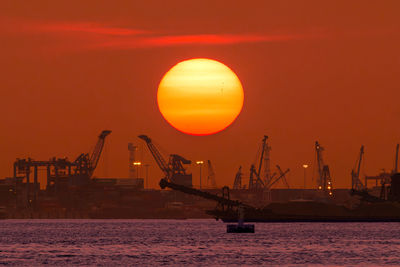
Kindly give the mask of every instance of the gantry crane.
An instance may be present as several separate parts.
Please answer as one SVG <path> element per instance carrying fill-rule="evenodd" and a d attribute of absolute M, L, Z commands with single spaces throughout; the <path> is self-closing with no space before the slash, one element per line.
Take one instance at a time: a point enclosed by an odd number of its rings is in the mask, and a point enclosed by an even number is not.
<path fill-rule="evenodd" d="M 323 190 L 325 192 L 329 195 L 332 196 L 333 192 L 332 182 L 328 165 L 324 163 L 323 157 L 323 153 L 324 149 L 316 140 L 315 145 L 316 152 L 318 171 L 318 176 L 319 176 L 317 181 L 319 190 Z"/>
<path fill-rule="evenodd" d="M 98 137 L 98 140 L 92 153 L 89 156 L 89 153 L 84 153 L 80 154 L 74 162 L 73 162 L 76 167 L 76 175 L 81 175 L 86 176 L 89 178 L 91 178 L 97 166 L 105 143 L 105 138 L 112 132 L 109 130 L 103 130 Z"/>
<path fill-rule="evenodd" d="M 364 146 L 362 145 L 360 149 L 359 157 L 358 158 L 356 162 L 357 169 L 355 171 L 354 168 L 351 172 L 352 182 L 352 189 L 360 191 L 365 189 L 365 188 L 360 179 L 360 175 L 361 163 L 363 158 L 364 150 Z"/>
<path fill-rule="evenodd" d="M 166 179 L 174 183 L 186 186 L 192 187 L 192 175 L 186 173 L 186 170 L 183 165 L 191 164 L 191 161 L 186 159 L 179 155 L 175 154 L 170 155 L 168 163 L 166 161 L 148 136 L 144 135 L 139 135 L 138 137 L 146 142 L 147 146 L 156 162 L 159 167 L 164 174 Z"/>
<path fill-rule="evenodd" d="M 38 175 L 40 170 L 46 170 L 47 175 L 46 180 L 47 185 L 46 188 L 47 192 L 57 193 L 65 190 L 66 185 L 77 188 L 88 184 L 97 166 L 104 144 L 106 136 L 112 132 L 104 129 L 98 137 L 98 141 L 94 149 L 91 154 L 85 153 L 80 154 L 75 161 L 71 162 L 66 158 L 58 158 L 54 157 L 47 161 L 38 161 L 30 158 L 26 159 L 17 159 L 14 163 L 14 178 L 16 182 L 21 178 L 20 182 L 25 176 L 26 182 L 26 199 L 28 203 L 35 204 L 39 192 Z M 30 176 L 33 172 L 33 197 L 31 194 L 30 183 L 31 185 Z M 68 181 L 68 183 L 64 183 L 61 181 Z"/>

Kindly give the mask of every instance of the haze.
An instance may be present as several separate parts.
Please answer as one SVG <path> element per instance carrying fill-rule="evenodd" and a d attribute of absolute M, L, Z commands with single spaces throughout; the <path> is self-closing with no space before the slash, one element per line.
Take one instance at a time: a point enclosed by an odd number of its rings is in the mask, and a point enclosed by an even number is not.
<path fill-rule="evenodd" d="M 155 189 L 162 174 L 137 135 L 146 134 L 156 141 L 162 151 L 179 154 L 194 161 L 210 159 L 214 166 L 218 185 L 232 185 L 235 173 L 241 164 L 246 171 L 254 161 L 263 135 L 269 135 L 272 166 L 278 164 L 291 170 L 288 180 L 293 187 L 303 186 L 303 164 L 313 164 L 315 159 L 314 143 L 317 139 L 325 149 L 325 162 L 329 164 L 335 188 L 351 187 L 350 172 L 356 160 L 360 145 L 365 144 L 364 174 L 375 175 L 383 168 L 390 171 L 393 166 L 395 145 L 400 141 L 399 108 L 400 86 L 400 21 L 398 17 L 400 5 L 399 1 L 275 1 L 243 1 L 237 4 L 230 1 L 137 1 L 124 4 L 104 1 L 26 1 L 23 5 L 13 1 L 2 1 L 0 5 L 0 56 L 1 60 L 0 83 L 0 177 L 12 176 L 12 164 L 16 158 L 30 157 L 38 160 L 66 156 L 72 160 L 81 153 L 91 150 L 99 131 L 110 128 L 113 132 L 108 139 L 105 151 L 95 175 L 99 177 L 128 177 L 128 141 L 143 146 L 143 161 L 150 164 L 149 185 Z M 176 63 L 186 59 L 199 57 L 215 59 L 232 68 L 242 82 L 245 93 L 245 100 L 242 112 L 233 124 L 218 134 L 207 136 L 190 136 L 177 131 L 164 120 L 157 107 L 157 87 L 163 75 Z M 198 183 L 198 167 L 193 166 L 194 184 Z M 311 181 L 311 165 L 307 185 L 315 187 L 315 180 Z"/>

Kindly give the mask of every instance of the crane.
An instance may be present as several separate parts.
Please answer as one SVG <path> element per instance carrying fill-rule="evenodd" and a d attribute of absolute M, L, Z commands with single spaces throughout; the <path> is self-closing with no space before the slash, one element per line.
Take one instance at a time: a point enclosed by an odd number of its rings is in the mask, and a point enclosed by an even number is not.
<path fill-rule="evenodd" d="M 325 164 L 323 158 L 323 153 L 324 149 L 316 140 L 315 145 L 317 160 L 318 172 L 318 176 L 319 175 L 317 183 L 318 183 L 318 189 L 328 193 L 331 197 L 333 188 L 332 187 L 332 183 L 330 175 L 329 166 Z"/>
<path fill-rule="evenodd" d="M 258 169 L 257 171 L 254 164 L 251 165 L 250 172 L 249 185 L 248 189 L 259 189 L 264 188 L 265 184 L 260 177 L 262 167 L 262 163 L 264 158 L 264 154 L 266 150 L 267 146 L 267 142 L 268 136 L 264 135 L 263 140 L 262 138 L 261 153 Z"/>
<path fill-rule="evenodd" d="M 207 160 L 208 170 L 208 175 L 207 184 L 209 187 L 210 183 L 212 188 L 216 188 L 215 172 L 214 171 L 210 160 Z"/>
<path fill-rule="evenodd" d="M 139 135 L 138 137 L 146 142 L 147 146 L 156 162 L 159 167 L 164 174 L 166 179 L 172 182 L 183 185 L 192 187 L 192 175 L 186 173 L 186 170 L 183 165 L 191 164 L 191 161 L 186 159 L 179 155 L 175 154 L 170 154 L 168 164 L 167 162 L 155 146 L 152 141 L 148 136 L 144 135 Z"/>
<path fill-rule="evenodd" d="M 287 171 L 283 172 L 280 166 L 278 165 L 276 165 L 277 168 L 281 177 L 282 177 L 282 179 L 284 182 L 287 188 L 290 189 L 290 187 L 288 183 L 286 178 L 286 174 L 289 170 L 288 168 Z"/>
<path fill-rule="evenodd" d="M 276 178 L 275 179 L 270 181 L 271 182 L 267 184 L 266 183 L 265 188 L 269 189 L 277 182 L 282 178 L 286 181 L 285 177 L 286 175 L 290 170 L 291 169 L 287 169 L 284 173 L 279 167 L 278 170 L 280 170 L 280 175 Z"/>
<path fill-rule="evenodd" d="M 109 130 L 103 130 L 98 137 L 98 140 L 93 151 L 92 152 L 89 157 L 89 153 L 81 153 L 73 163 L 76 167 L 76 172 L 75 174 L 79 175 L 83 175 L 88 177 L 91 178 L 98 164 L 103 149 L 105 142 L 105 138 L 112 132 Z"/>
<path fill-rule="evenodd" d="M 271 174 L 270 161 L 270 156 L 271 146 L 266 142 L 264 146 L 264 153 L 263 157 L 264 165 L 263 178 L 265 182 L 265 183 L 269 183 L 272 180 L 275 173 L 273 174 Z"/>
<path fill-rule="evenodd" d="M 237 190 L 238 189 L 242 189 L 242 171 L 241 173 L 242 166 L 240 166 L 238 172 L 236 173 L 234 182 L 233 189 Z"/>
<path fill-rule="evenodd" d="M 364 151 L 364 146 L 362 145 L 360 149 L 359 157 L 358 158 L 356 162 L 357 169 L 355 172 L 354 168 L 351 172 L 352 180 L 352 189 L 355 190 L 361 191 L 361 190 L 365 189 L 365 188 L 361 181 L 359 177 L 360 177 L 361 162 L 362 162 Z"/>

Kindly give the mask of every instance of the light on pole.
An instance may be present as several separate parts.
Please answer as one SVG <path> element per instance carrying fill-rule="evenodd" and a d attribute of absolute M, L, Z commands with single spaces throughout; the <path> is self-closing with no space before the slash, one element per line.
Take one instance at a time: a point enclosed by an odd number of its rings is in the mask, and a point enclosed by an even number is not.
<path fill-rule="evenodd" d="M 136 178 L 139 178 L 139 165 L 140 167 L 142 163 L 140 162 L 133 162 L 133 165 L 136 166 Z"/>
<path fill-rule="evenodd" d="M 303 164 L 302 166 L 304 169 L 304 189 L 306 189 L 306 169 L 310 166 L 306 164 Z"/>
<path fill-rule="evenodd" d="M 200 166 L 200 190 L 202 186 L 202 166 L 204 162 L 202 161 L 196 161 L 196 164 Z"/>

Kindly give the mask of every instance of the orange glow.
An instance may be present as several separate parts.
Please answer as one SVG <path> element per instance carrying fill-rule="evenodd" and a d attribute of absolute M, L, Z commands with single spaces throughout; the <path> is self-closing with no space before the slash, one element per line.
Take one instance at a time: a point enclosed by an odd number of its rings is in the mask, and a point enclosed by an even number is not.
<path fill-rule="evenodd" d="M 224 64 L 214 60 L 202 58 L 197 58 L 180 62 L 170 69 L 163 77 L 159 85 L 157 98 L 160 111 L 165 119 L 174 127 L 180 131 L 188 134 L 199 135 L 207 135 L 219 132 L 229 126 L 236 118 L 242 109 L 244 96 L 243 89 L 240 81 L 234 72 Z"/>

